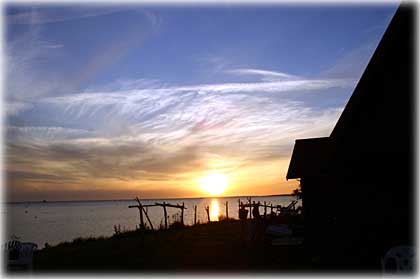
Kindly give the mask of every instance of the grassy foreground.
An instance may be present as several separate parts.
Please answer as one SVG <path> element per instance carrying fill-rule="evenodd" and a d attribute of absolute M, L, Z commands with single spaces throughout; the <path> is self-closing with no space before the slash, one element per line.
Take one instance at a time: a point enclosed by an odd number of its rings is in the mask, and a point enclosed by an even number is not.
<path fill-rule="evenodd" d="M 269 241 L 265 240 L 250 241 L 241 239 L 241 223 L 237 220 L 229 220 L 229 221 L 215 222 L 188 227 L 181 227 L 151 232 L 140 233 L 139 231 L 125 232 L 106 238 L 77 239 L 69 243 L 64 243 L 37 251 L 34 257 L 33 272 L 37 273 L 56 272 L 60 273 L 113 272 L 212 272 L 251 272 L 255 271 L 280 272 L 302 272 L 309 267 L 305 264 L 303 246 L 272 246 Z"/>

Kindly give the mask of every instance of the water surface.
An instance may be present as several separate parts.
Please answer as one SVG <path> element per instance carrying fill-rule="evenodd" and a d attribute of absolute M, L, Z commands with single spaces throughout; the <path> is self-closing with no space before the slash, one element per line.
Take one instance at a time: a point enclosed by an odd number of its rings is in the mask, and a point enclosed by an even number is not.
<path fill-rule="evenodd" d="M 122 230 L 134 230 L 139 223 L 139 213 L 137 208 L 128 208 L 129 205 L 136 205 L 136 201 L 122 200 L 115 201 L 83 201 L 47 202 L 8 203 L 3 206 L 3 217 L 6 222 L 6 240 L 16 235 L 20 240 L 37 243 L 40 248 L 44 247 L 45 243 L 52 245 L 65 241 L 70 241 L 78 237 L 87 237 L 110 236 L 114 234 L 114 225 L 119 225 Z M 217 221 L 220 215 L 226 216 L 226 202 L 228 202 L 228 211 L 229 217 L 238 219 L 238 197 L 232 198 L 215 198 L 142 200 L 142 204 L 150 204 L 166 202 L 173 204 L 180 204 L 184 203 L 187 208 L 184 212 L 184 223 L 189 225 L 194 223 L 194 206 L 197 206 L 197 220 L 202 223 L 207 221 L 206 205 L 210 207 L 209 213 L 211 221 Z M 296 198 L 292 196 L 270 196 L 268 197 L 254 197 L 252 201 L 258 201 L 262 203 L 287 205 L 290 201 Z M 154 227 L 164 226 L 163 207 L 149 207 L 148 214 Z M 180 219 L 180 209 L 167 208 L 169 223 Z M 241 197 L 241 201 L 246 202 L 246 198 Z M 263 208 L 259 212 L 263 215 Z"/>

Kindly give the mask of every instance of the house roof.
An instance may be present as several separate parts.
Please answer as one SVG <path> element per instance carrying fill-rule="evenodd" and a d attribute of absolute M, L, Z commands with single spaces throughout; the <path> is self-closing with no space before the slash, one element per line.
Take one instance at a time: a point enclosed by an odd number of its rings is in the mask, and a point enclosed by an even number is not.
<path fill-rule="evenodd" d="M 344 110 L 329 137 L 296 140 L 286 179 L 291 179 L 312 176 L 323 176 L 329 173 L 353 173 L 357 168 L 357 172 L 366 171 L 371 175 L 381 173 L 388 168 L 399 169 L 398 174 L 409 172 L 405 168 L 406 158 L 410 151 L 411 125 L 412 101 L 414 64 L 413 53 L 413 8 L 401 5 L 395 14 Z M 382 160 L 383 157 L 390 157 L 392 161 Z"/>
<path fill-rule="evenodd" d="M 412 7 L 401 5 L 397 10 L 376 49 L 356 87 L 335 126 L 330 136 L 331 138 L 349 140 L 353 141 L 353 138 L 357 136 L 363 138 L 369 137 L 378 138 L 381 131 L 393 130 L 398 134 L 402 133 L 399 129 L 407 130 L 403 123 L 406 122 L 405 113 L 410 109 L 409 98 L 409 94 L 413 91 L 410 87 L 412 83 L 412 73 L 414 72 L 413 51 L 413 42 L 412 17 Z"/>
<path fill-rule="evenodd" d="M 286 178 L 288 179 L 292 179 L 311 176 L 318 176 L 326 173 L 329 160 L 331 154 L 330 141 L 331 141 L 329 137 L 324 137 L 320 138 L 300 139 L 295 141 L 293 152 L 288 171 Z"/>

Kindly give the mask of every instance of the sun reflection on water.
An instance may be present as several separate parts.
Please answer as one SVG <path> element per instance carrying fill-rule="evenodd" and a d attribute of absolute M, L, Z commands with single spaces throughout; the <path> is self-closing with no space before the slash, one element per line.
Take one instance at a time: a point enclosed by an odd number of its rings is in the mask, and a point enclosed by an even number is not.
<path fill-rule="evenodd" d="M 210 206 L 210 220 L 213 221 L 218 221 L 219 219 L 220 212 L 219 203 L 217 199 L 212 199 Z"/>

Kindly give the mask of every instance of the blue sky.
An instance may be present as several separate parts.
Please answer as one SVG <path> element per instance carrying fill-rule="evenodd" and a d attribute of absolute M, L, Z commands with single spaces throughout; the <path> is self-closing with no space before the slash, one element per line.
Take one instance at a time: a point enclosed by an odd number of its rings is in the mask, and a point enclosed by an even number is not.
<path fill-rule="evenodd" d="M 275 5 L 269 6 L 121 6 L 65 6 L 29 5 L 9 6 L 5 7 L 5 55 L 6 66 L 5 89 L 6 113 L 6 166 L 9 197 L 14 200 L 54 199 L 129 198 L 137 194 L 147 197 L 182 197 L 203 195 L 196 188 L 195 181 L 210 171 L 224 173 L 231 182 L 226 195 L 245 195 L 287 193 L 297 185 L 284 180 L 295 138 L 328 136 L 396 10 L 397 4 L 377 6 L 315 6 L 308 6 Z"/>

